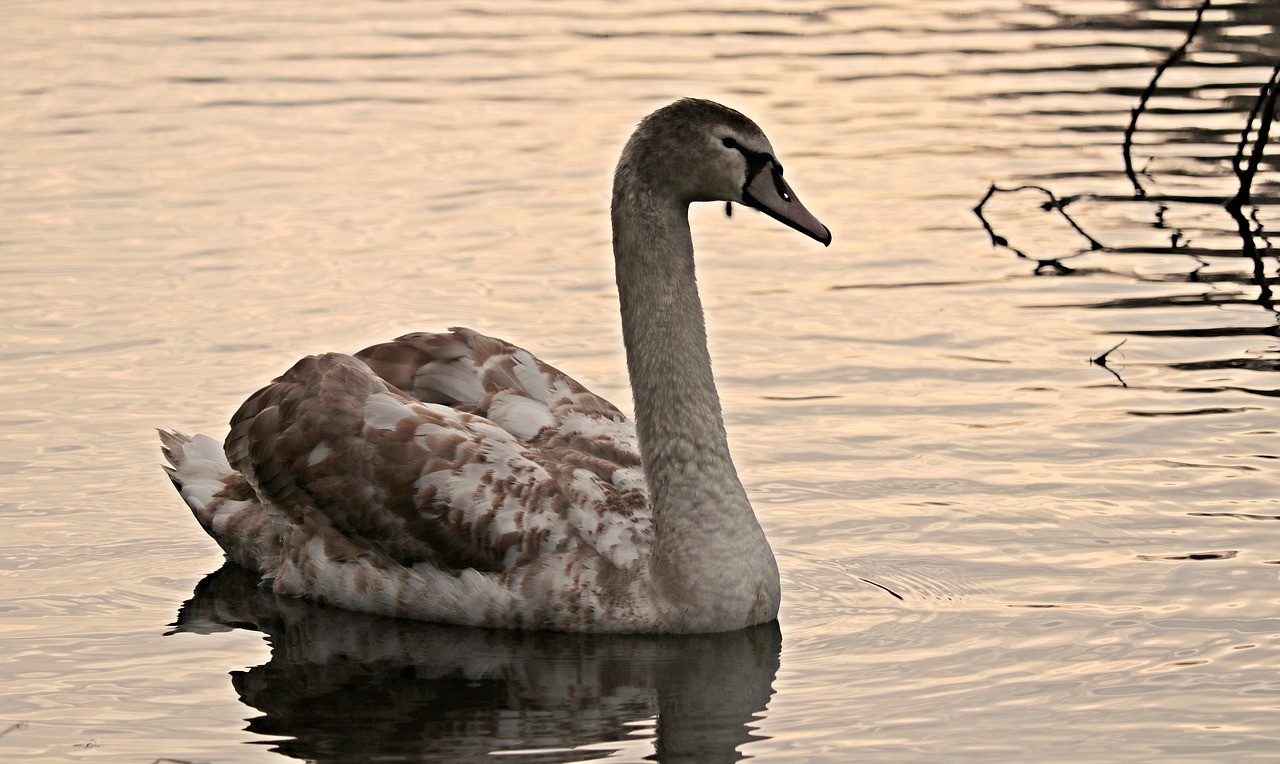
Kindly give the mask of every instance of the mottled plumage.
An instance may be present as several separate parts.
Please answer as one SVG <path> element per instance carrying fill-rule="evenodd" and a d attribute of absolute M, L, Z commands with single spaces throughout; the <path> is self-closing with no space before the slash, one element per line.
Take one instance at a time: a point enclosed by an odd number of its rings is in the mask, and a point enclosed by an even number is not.
<path fill-rule="evenodd" d="M 629 142 L 615 181 L 615 245 L 624 327 L 640 432 L 613 405 L 519 347 L 469 330 L 407 335 L 351 355 L 333 353 L 305 358 L 245 402 L 234 416 L 223 450 L 210 438 L 161 431 L 169 474 L 202 525 L 234 562 L 259 572 L 282 593 L 384 615 L 484 626 L 571 630 L 655 632 L 721 631 L 771 620 L 778 610 L 777 567 L 731 464 L 710 369 L 687 229 L 687 203 L 704 196 L 754 204 L 823 241 L 830 237 L 782 185 L 780 167 L 771 171 L 779 193 L 760 202 L 758 175 L 776 163 L 762 133 L 742 115 L 710 102 L 685 100 L 649 116 Z"/>

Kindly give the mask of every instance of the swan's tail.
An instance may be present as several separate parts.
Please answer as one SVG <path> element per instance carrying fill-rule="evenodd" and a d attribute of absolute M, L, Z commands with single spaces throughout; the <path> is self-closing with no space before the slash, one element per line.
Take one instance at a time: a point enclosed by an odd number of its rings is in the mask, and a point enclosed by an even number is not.
<path fill-rule="evenodd" d="M 267 576 L 273 575 L 278 568 L 281 545 L 278 534 L 265 509 L 244 477 L 230 466 L 219 443 L 204 435 L 191 436 L 177 431 L 158 430 L 163 453 L 169 463 L 163 467 L 179 493 L 203 528 L 219 545 L 231 561 Z"/>

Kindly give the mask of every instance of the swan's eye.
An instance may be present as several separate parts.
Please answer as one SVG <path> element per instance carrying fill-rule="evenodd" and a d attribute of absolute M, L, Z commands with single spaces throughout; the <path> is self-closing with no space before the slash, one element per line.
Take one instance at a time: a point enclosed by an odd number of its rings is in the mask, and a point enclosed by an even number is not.
<path fill-rule="evenodd" d="M 772 177 L 775 185 L 775 189 L 779 196 L 784 202 L 791 203 L 793 199 L 782 179 L 782 170 L 781 166 L 775 164 Z"/>
<path fill-rule="evenodd" d="M 740 145 L 738 144 L 736 140 L 731 137 L 726 137 L 722 139 L 722 143 L 726 148 L 733 149 L 741 149 Z"/>

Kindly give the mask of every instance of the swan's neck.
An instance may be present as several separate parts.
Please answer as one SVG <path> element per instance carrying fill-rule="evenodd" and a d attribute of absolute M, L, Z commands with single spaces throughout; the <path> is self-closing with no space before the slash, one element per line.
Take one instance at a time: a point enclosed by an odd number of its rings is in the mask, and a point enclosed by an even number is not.
<path fill-rule="evenodd" d="M 622 180 L 616 184 L 613 205 L 614 247 L 624 337 L 642 455 L 655 515 L 655 544 L 652 571 L 656 588 L 677 628 L 732 628 L 773 619 L 778 606 L 778 576 L 775 560 L 752 510 L 731 459 L 708 351 L 704 319 L 696 282 L 687 203 L 672 203 Z"/>

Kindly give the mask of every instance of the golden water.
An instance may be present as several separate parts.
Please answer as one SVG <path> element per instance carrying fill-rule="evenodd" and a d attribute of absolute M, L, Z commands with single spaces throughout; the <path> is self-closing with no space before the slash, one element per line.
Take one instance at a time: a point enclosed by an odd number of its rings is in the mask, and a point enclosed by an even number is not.
<path fill-rule="evenodd" d="M 852 760 L 1270 760 L 1280 748 L 1280 504 L 1277 500 L 1276 316 L 1248 261 L 1170 251 L 1170 240 L 1227 253 L 1241 248 L 1232 220 L 1214 204 L 1130 202 L 1119 147 L 1130 111 L 1164 53 L 1182 42 L 1198 2 L 1135 0 L 620 3 L 248 2 L 7 2 L 0 34 L 0 761 L 354 761 L 570 761 L 594 758 L 845 762 Z M 376 621 L 270 599 L 230 571 L 205 583 L 172 630 L 179 608 L 221 560 L 159 471 L 154 426 L 221 434 L 241 399 L 307 352 L 356 349 L 407 331 L 466 325 L 522 344 L 611 399 L 627 404 L 607 227 L 608 182 L 619 147 L 639 117 L 682 94 L 716 98 L 751 114 L 768 132 L 799 195 L 836 235 L 826 251 L 762 216 L 708 206 L 693 215 L 713 351 L 736 461 L 784 571 L 781 629 L 679 641 L 511 635 Z M 1252 99 L 1280 55 L 1280 6 L 1261 1 L 1214 4 L 1185 64 L 1169 70 L 1139 127 L 1134 155 L 1152 194 L 1229 195 L 1236 186 L 1228 162 Z M 992 182 L 1098 195 L 1068 209 L 1109 250 L 1063 260 L 1073 273 L 1057 276 L 992 244 L 971 210 Z M 1002 235 L 1037 260 L 1080 254 L 1085 244 L 1030 193 L 995 196 L 987 211 Z M 1265 161 L 1254 190 L 1275 196 L 1274 164 Z M 1123 340 L 1110 372 L 1087 361 Z"/>

